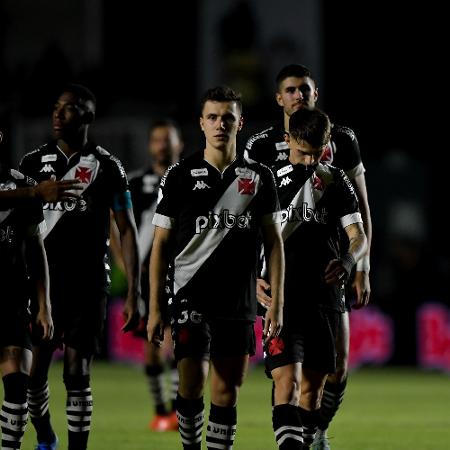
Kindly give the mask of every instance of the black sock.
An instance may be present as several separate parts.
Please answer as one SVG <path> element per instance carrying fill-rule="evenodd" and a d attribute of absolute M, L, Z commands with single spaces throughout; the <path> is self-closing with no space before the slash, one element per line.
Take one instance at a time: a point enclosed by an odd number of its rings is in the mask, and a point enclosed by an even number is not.
<path fill-rule="evenodd" d="M 342 402 L 347 382 L 347 378 L 343 382 L 339 383 L 331 383 L 327 381 L 324 388 L 323 395 L 321 403 L 321 407 L 319 411 L 319 420 L 318 425 L 319 429 L 324 430 L 328 428 L 330 423 L 338 410 Z"/>
<path fill-rule="evenodd" d="M 0 412 L 0 418 L 2 435 L 1 448 L 20 449 L 21 443 L 26 426 L 28 417 L 27 396 L 27 391 L 28 375 L 20 372 L 14 372 L 3 377 L 4 394 L 4 398 Z"/>
<path fill-rule="evenodd" d="M 207 425 L 206 443 L 208 449 L 215 449 L 219 448 L 224 450 L 232 448 L 236 433 L 237 415 L 236 407 L 222 407 L 212 404 L 211 405 L 208 426 Z"/>
<path fill-rule="evenodd" d="M 179 425 L 179 431 L 183 447 L 184 450 L 201 450 L 202 431 L 204 422 L 204 408 L 203 397 L 196 399 L 185 399 L 178 394 L 176 402 L 177 406 L 177 417 Z"/>
<path fill-rule="evenodd" d="M 145 368 L 145 372 L 147 376 L 150 391 L 154 402 L 156 413 L 158 415 L 167 415 L 168 413 L 166 406 L 166 399 L 164 385 L 164 370 L 163 366 L 159 365 L 147 365 Z"/>
<path fill-rule="evenodd" d="M 275 437 L 279 450 L 301 450 L 303 442 L 302 431 L 302 425 L 300 416 L 296 406 L 288 404 L 273 406 L 272 420 L 273 428 L 275 435 Z"/>
<path fill-rule="evenodd" d="M 315 435 L 318 428 L 319 412 L 318 410 L 313 411 L 309 411 L 302 408 L 298 407 L 303 427 L 303 440 L 305 447 L 309 448 L 313 441 Z"/>
<path fill-rule="evenodd" d="M 50 420 L 49 403 L 50 392 L 48 384 L 48 381 L 40 382 L 39 385 L 33 384 L 33 380 L 31 378 L 28 390 L 28 404 L 31 421 L 36 431 L 38 443 L 49 443 L 55 441 L 55 434 L 52 428 Z"/>

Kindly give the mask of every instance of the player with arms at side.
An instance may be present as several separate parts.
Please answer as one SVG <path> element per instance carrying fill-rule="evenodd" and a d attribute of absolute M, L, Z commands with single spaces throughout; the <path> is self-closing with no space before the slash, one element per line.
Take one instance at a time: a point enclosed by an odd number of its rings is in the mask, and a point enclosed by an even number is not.
<path fill-rule="evenodd" d="M 273 176 L 268 168 L 256 163 L 250 163 L 236 152 L 236 138 L 243 125 L 241 97 L 228 87 L 219 86 L 206 91 L 201 102 L 200 126 L 206 138 L 206 147 L 171 167 L 161 181 L 159 201 L 154 219 L 156 225 L 150 264 L 150 314 L 148 326 L 149 339 L 157 345 L 161 344 L 169 315 L 180 379 L 177 401 L 177 412 L 180 434 L 184 450 L 200 450 L 204 417 L 203 391 L 210 370 L 211 406 L 206 435 L 207 449 L 232 449 L 236 432 L 238 394 L 247 370 L 249 357 L 255 350 L 254 322 L 256 318 L 255 288 L 256 284 L 256 265 L 260 231 L 263 234 L 273 298 L 272 305 L 267 312 L 265 333 L 270 338 L 277 336 L 282 326 L 283 283 L 284 263 L 281 237 L 279 233 L 279 210 Z M 169 271 L 173 296 L 168 305 L 164 292 L 166 276 Z"/>

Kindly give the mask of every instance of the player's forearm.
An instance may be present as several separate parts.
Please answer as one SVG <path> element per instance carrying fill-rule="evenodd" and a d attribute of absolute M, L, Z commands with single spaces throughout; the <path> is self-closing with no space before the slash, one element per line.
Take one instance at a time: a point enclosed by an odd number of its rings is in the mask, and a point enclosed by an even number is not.
<path fill-rule="evenodd" d="M 284 248 L 281 236 L 276 236 L 272 244 L 268 263 L 269 275 L 271 289 L 272 305 L 274 309 L 280 310 L 283 308 L 284 300 Z"/>
<path fill-rule="evenodd" d="M 362 230 L 359 232 L 357 232 L 351 236 L 349 236 L 349 245 L 348 254 L 352 255 L 352 256 L 356 262 L 362 258 L 366 254 L 367 250 L 367 239 L 365 234 Z"/>
<path fill-rule="evenodd" d="M 150 313 L 161 315 L 161 311 L 165 310 L 167 300 L 165 294 L 165 285 L 168 269 L 168 251 L 167 246 L 162 242 L 155 240 L 153 244 L 150 260 L 149 274 L 150 278 L 150 288 L 149 309 Z"/>
<path fill-rule="evenodd" d="M 137 299 L 140 293 L 140 266 L 135 229 L 131 225 L 121 232 L 121 240 L 122 254 L 128 286 L 128 297 L 137 301 Z"/>

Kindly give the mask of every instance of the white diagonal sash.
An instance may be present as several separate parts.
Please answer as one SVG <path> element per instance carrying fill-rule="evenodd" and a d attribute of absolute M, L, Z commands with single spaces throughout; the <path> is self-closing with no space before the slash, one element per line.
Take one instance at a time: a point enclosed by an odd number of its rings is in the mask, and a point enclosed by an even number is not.
<path fill-rule="evenodd" d="M 14 209 L 8 209 L 10 210 L 0 211 L 0 223 L 2 223 L 10 214 L 13 210 Z"/>
<path fill-rule="evenodd" d="M 156 210 L 157 202 L 158 201 L 154 201 L 151 206 L 142 212 L 140 224 L 138 232 L 138 246 L 140 261 L 143 262 L 148 254 L 152 245 L 153 240 L 154 236 L 155 227 L 152 222 Z"/>
<path fill-rule="evenodd" d="M 188 283 L 222 241 L 231 228 L 219 227 L 217 228 L 205 228 L 198 234 L 194 235 L 187 245 L 175 259 L 174 264 L 174 295 Z M 258 191 L 260 186 L 260 177 L 256 172 L 248 171 L 252 176 L 252 180 L 255 186 L 255 190 L 253 195 L 240 194 L 238 190 L 239 176 L 233 181 L 218 201 L 212 213 L 220 215 L 225 209 L 235 216 L 242 214 Z"/>
<path fill-rule="evenodd" d="M 64 180 L 75 179 L 76 170 L 82 168 L 87 168 L 91 170 L 91 176 L 89 182 L 80 182 L 81 189 L 76 192 L 80 196 L 95 179 L 98 173 L 98 169 L 100 164 L 93 154 L 81 157 L 80 162 L 69 170 L 60 180 Z M 46 222 L 47 228 L 43 235 L 44 240 L 48 236 L 56 224 L 61 218 L 66 211 L 65 207 L 60 210 L 56 210 L 44 209 L 43 214 Z M 63 205 L 65 202 L 58 202 Z"/>

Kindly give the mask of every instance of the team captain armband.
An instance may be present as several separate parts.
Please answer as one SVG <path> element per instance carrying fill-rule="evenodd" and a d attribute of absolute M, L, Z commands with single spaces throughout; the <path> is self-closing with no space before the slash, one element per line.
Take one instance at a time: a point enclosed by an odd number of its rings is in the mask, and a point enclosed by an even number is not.
<path fill-rule="evenodd" d="M 112 209 L 115 211 L 119 211 L 132 208 L 131 192 L 128 189 L 127 191 L 120 193 L 119 193 L 114 196 L 113 205 Z"/>
<path fill-rule="evenodd" d="M 356 267 L 356 271 L 364 272 L 369 273 L 370 269 L 370 263 L 369 256 L 367 255 L 362 256 L 357 263 Z"/>

